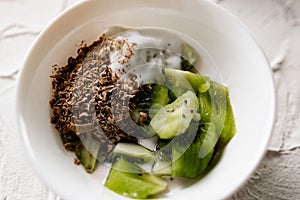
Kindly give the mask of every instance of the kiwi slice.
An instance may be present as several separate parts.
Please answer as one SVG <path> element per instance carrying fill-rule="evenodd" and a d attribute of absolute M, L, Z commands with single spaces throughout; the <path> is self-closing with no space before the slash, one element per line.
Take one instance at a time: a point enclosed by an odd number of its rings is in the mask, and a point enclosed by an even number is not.
<path fill-rule="evenodd" d="M 170 139 L 185 132 L 189 125 L 192 120 L 200 120 L 200 114 L 198 113 L 199 107 L 198 99 L 194 92 L 188 91 L 179 97 L 172 103 L 167 105 L 160 110 L 153 118 L 150 123 L 152 127 L 161 139 Z"/>
<path fill-rule="evenodd" d="M 177 142 L 173 142 L 172 147 L 172 172 L 171 177 L 181 177 L 189 179 L 193 179 L 201 175 L 206 169 L 209 163 L 212 158 L 214 150 L 214 142 L 217 138 L 217 135 L 215 133 L 215 128 L 213 124 L 208 123 L 206 124 L 199 124 L 198 132 L 193 142 L 188 146 L 180 144 L 182 139 L 180 138 L 177 139 Z M 200 153 L 201 149 L 203 151 L 209 152 L 204 156 L 200 158 Z M 205 138 L 208 142 L 204 144 Z M 189 137 L 187 134 L 185 137 Z"/>
<path fill-rule="evenodd" d="M 114 163 L 112 167 L 108 177 L 105 183 L 105 187 L 106 187 L 115 192 L 119 194 L 130 198 L 141 199 L 145 199 L 150 196 L 157 194 L 165 190 L 167 186 L 166 180 L 160 177 L 155 176 L 148 173 L 144 172 L 144 170 L 137 165 L 128 161 L 121 157 L 121 158 Z"/>
<path fill-rule="evenodd" d="M 130 143 L 118 143 L 114 148 L 114 149 L 111 154 L 112 159 L 113 158 L 124 157 L 128 160 L 135 162 L 142 163 L 146 163 L 154 161 L 156 157 L 154 153 L 155 152 L 153 152 L 138 144 Z"/>
<path fill-rule="evenodd" d="M 177 91 L 184 90 L 193 90 L 196 94 L 205 92 L 209 89 L 210 85 L 210 79 L 207 77 L 200 75 L 202 74 L 191 73 L 193 72 L 179 70 L 166 68 L 164 71 L 166 78 L 170 84 L 176 86 L 176 88 L 174 87 L 171 89 L 175 90 L 175 94 L 179 94 L 178 93 Z"/>

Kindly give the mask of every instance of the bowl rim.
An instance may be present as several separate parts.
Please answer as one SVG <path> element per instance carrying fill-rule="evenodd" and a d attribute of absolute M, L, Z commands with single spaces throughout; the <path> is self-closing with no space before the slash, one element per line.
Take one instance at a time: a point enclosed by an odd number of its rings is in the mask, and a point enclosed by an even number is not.
<path fill-rule="evenodd" d="M 19 71 L 16 83 L 16 88 L 15 92 L 16 96 L 14 104 L 15 106 L 15 117 L 17 124 L 18 131 L 21 135 L 23 142 L 23 146 L 25 150 L 26 154 L 38 176 L 42 181 L 44 183 L 52 189 L 59 195 L 64 195 L 58 192 L 57 188 L 48 181 L 44 171 L 36 166 L 38 162 L 35 158 L 34 153 L 31 148 L 31 144 L 29 140 L 28 136 L 24 130 L 24 125 L 22 121 L 19 116 L 21 112 L 22 108 L 20 105 L 21 97 L 22 84 L 27 78 L 26 74 L 29 69 L 28 65 L 33 56 L 34 56 L 36 47 L 38 47 L 43 39 L 43 37 L 47 32 L 55 27 L 57 22 L 68 14 L 72 12 L 79 7 L 80 7 L 92 1 L 86 0 L 81 0 L 68 8 L 58 15 L 46 25 L 44 29 L 40 33 L 32 44 L 27 53 L 24 63 Z M 268 136 L 264 146 L 264 151 L 256 161 L 255 166 L 246 174 L 246 178 L 240 181 L 239 187 L 238 187 L 233 190 L 228 192 L 223 198 L 228 198 L 235 192 L 245 184 L 246 182 L 258 167 L 265 155 L 267 151 L 267 147 L 270 141 L 271 136 L 273 131 L 275 127 L 275 122 L 277 110 L 277 95 L 276 93 L 274 76 L 265 52 L 255 39 L 253 35 L 244 23 L 234 15 L 230 12 L 218 4 L 209 0 L 202 0 L 205 2 L 210 4 L 216 8 L 220 10 L 230 17 L 234 21 L 245 30 L 248 35 L 253 41 L 258 48 L 260 52 L 263 56 L 268 66 L 267 70 L 271 78 L 271 98 L 272 102 L 270 102 L 272 110 L 271 116 L 272 116 L 265 131 Z"/>
<path fill-rule="evenodd" d="M 229 11 L 215 2 L 211 2 L 216 6 L 231 17 L 234 20 L 245 30 L 249 36 L 253 41 L 258 48 L 260 52 L 263 56 L 265 60 L 266 62 L 267 60 L 267 70 L 270 76 L 271 80 L 271 86 L 272 102 L 270 102 L 273 111 L 268 132 L 268 138 L 265 142 L 264 150 L 261 154 L 259 158 L 257 159 L 256 163 L 253 167 L 253 169 L 249 171 L 246 177 L 247 178 L 240 182 L 240 186 L 226 196 L 224 199 L 230 198 L 233 194 L 243 187 L 250 178 L 258 168 L 266 154 L 268 150 L 267 148 L 270 142 L 271 137 L 275 127 L 276 114 L 278 109 L 277 98 L 277 91 L 275 85 L 275 79 L 273 75 L 273 71 L 265 51 L 264 51 L 262 46 L 256 40 L 254 35 L 246 25 L 246 24 L 239 19 L 239 18 Z M 208 1 L 210 0 L 206 0 L 204 1 Z"/>

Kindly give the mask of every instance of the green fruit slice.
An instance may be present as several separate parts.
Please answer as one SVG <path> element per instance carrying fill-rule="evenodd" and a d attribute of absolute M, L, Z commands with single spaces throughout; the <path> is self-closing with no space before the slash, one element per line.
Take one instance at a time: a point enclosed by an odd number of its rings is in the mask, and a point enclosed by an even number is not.
<path fill-rule="evenodd" d="M 182 46 L 182 60 L 181 65 L 183 70 L 187 71 L 191 70 L 192 67 L 196 64 L 199 59 L 200 55 L 196 52 L 196 50 L 189 45 L 185 43 L 183 43 Z"/>
<path fill-rule="evenodd" d="M 130 198 L 141 199 L 145 199 L 150 196 L 160 193 L 166 189 L 167 183 L 165 179 L 146 173 L 137 165 L 129 162 L 122 158 L 118 159 L 113 165 L 109 175 L 105 183 L 105 187 L 106 187 L 115 192 L 119 194 Z"/>
<path fill-rule="evenodd" d="M 186 145 L 178 144 L 183 140 L 178 138 L 178 142 L 174 142 L 172 146 L 172 177 L 182 177 L 190 179 L 193 179 L 201 175 L 205 171 L 209 164 L 212 158 L 214 150 L 214 143 L 208 143 L 204 144 L 204 139 L 207 139 L 209 141 L 214 141 L 217 139 L 217 135 L 215 133 L 215 128 L 213 124 L 208 123 L 206 124 L 200 124 L 197 135 L 192 143 L 188 147 L 184 146 Z M 203 157 L 200 157 L 200 152 L 203 148 L 209 152 Z M 188 135 L 184 137 L 189 137 Z"/>
<path fill-rule="evenodd" d="M 181 70 L 177 70 L 166 68 L 164 69 L 164 73 L 166 77 L 167 82 L 166 83 L 167 86 L 170 90 L 176 97 L 180 96 L 186 92 L 189 91 L 194 91 L 191 85 L 188 81 L 181 73 L 182 72 Z"/>
<path fill-rule="evenodd" d="M 112 157 L 120 157 L 124 156 L 125 157 L 129 160 L 134 161 L 140 163 L 147 163 L 155 160 L 156 156 L 155 156 L 154 152 L 151 151 L 140 145 L 131 143 L 118 143 L 114 148 L 114 149 L 112 152 Z"/>
<path fill-rule="evenodd" d="M 197 93 L 196 94 L 205 92 L 209 89 L 210 85 L 210 79 L 207 77 L 203 76 L 199 74 L 193 73 L 192 72 L 179 70 L 171 69 L 166 68 L 164 71 L 167 79 L 170 83 L 171 86 L 171 84 L 175 85 L 175 86 L 172 91 L 174 90 L 176 95 L 180 92 L 180 90 L 193 90 Z"/>
<path fill-rule="evenodd" d="M 200 116 L 198 112 L 199 108 L 199 105 L 197 97 L 194 92 L 188 91 L 179 97 L 172 103 L 167 105 L 160 110 L 153 118 L 150 123 L 152 127 L 156 132 L 161 139 L 170 139 L 185 132 L 189 125 L 192 120 L 200 120 Z"/>

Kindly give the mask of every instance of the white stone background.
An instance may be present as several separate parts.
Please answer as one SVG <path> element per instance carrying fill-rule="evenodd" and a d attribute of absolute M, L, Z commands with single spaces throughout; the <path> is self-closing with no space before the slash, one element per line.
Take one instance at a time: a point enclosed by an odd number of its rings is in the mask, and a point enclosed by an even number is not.
<path fill-rule="evenodd" d="M 242 199 L 300 199 L 300 66 L 300 0 L 213 0 L 231 12 L 246 24 L 266 53 L 272 67 L 277 89 L 278 107 L 276 124 L 266 155 L 261 163 L 250 179 L 230 198 L 235 200 Z M 0 200 L 59 200 L 60 198 L 44 185 L 34 172 L 23 151 L 20 135 L 16 130 L 16 125 L 13 114 L 16 80 L 18 71 L 22 65 L 25 56 L 36 36 L 52 19 L 69 6 L 77 2 L 79 0 L 0 0 Z"/>

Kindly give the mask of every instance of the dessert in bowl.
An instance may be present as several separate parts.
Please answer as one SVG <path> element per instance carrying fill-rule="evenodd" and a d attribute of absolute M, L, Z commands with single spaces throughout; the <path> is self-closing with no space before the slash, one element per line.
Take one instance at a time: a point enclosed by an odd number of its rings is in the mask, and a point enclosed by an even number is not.
<path fill-rule="evenodd" d="M 197 1 L 188 4 L 182 1 L 175 5 L 168 1 L 161 2 L 157 1 L 145 2 L 129 1 L 124 4 L 114 0 L 105 4 L 101 1 L 87 1 L 77 5 L 60 16 L 39 36 L 30 53 L 21 72 L 18 84 L 17 116 L 25 143 L 27 149 L 36 169 L 49 186 L 61 196 L 68 199 L 79 199 L 86 198 L 93 199 L 104 198 L 108 199 L 125 198 L 112 192 L 105 187 L 108 172 L 111 168 L 105 165 L 99 165 L 93 175 L 86 174 L 84 168 L 73 164 L 74 155 L 67 152 L 56 129 L 50 124 L 51 116 L 51 107 L 48 103 L 53 96 L 51 89 L 53 78 L 52 65 L 67 66 L 69 56 L 76 58 L 78 46 L 83 39 L 88 45 L 98 39 L 101 34 L 106 33 L 111 38 L 117 35 L 127 39 L 130 54 L 130 48 L 139 47 L 141 53 L 133 52 L 135 56 L 127 62 L 137 62 L 139 67 L 128 68 L 124 82 L 130 73 L 136 74 L 136 83 L 144 83 L 136 86 L 140 88 L 147 83 L 161 83 L 160 79 L 171 74 L 182 66 L 182 57 L 193 64 L 182 52 L 183 41 L 200 55 L 200 64 L 194 64 L 196 71 L 213 81 L 228 86 L 230 93 L 230 98 L 236 123 L 236 134 L 226 147 L 216 165 L 207 173 L 194 181 L 178 180 L 169 181 L 165 192 L 157 197 L 175 199 L 185 197 L 194 198 L 198 197 L 218 199 L 225 198 L 238 188 L 252 172 L 263 155 L 273 125 L 274 109 L 274 90 L 272 78 L 266 58 L 251 36 L 241 23 L 223 9 L 208 1 Z M 150 125 L 161 139 L 171 139 L 169 133 L 165 134 L 170 128 L 161 129 L 159 124 L 164 115 L 162 109 L 152 112 Z M 174 129 L 177 136 L 183 133 L 192 120 L 198 120 L 196 113 L 187 115 L 188 121 L 184 120 L 181 109 L 180 126 Z M 171 88 L 176 97 L 173 102 L 166 103 L 180 105 L 187 100 L 193 99 L 189 93 L 177 91 Z M 107 32 L 108 28 L 116 25 L 130 27 L 129 31 L 111 29 Z M 146 38 L 152 38 L 162 41 L 161 46 L 155 46 L 156 42 L 151 42 L 149 47 Z M 116 59 L 115 70 L 118 68 L 120 59 Z M 255 73 L 255 83 L 249 75 Z M 118 73 L 117 77 L 122 77 L 122 68 Z M 199 88 L 204 92 L 206 83 Z M 195 106 L 189 104 L 189 112 Z M 156 49 L 147 53 L 147 48 Z M 190 91 L 195 90 L 190 83 L 192 89 L 184 88 Z M 89 152 L 95 157 L 93 151 L 89 148 Z M 80 130 L 81 126 L 77 126 L 74 130 Z M 151 144 L 143 144 L 151 149 Z M 160 72 L 153 76 L 153 71 Z M 75 82 L 80 83 L 80 76 Z M 178 85 L 185 87 L 188 83 Z M 151 66 L 158 70 L 150 70 Z M 261 97 L 258 102 L 257 96 Z"/>

